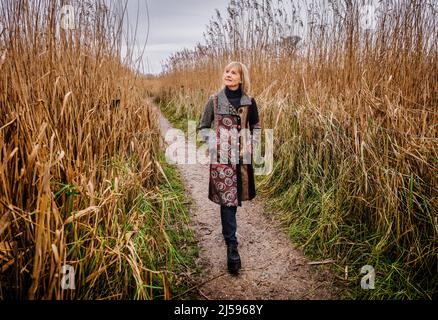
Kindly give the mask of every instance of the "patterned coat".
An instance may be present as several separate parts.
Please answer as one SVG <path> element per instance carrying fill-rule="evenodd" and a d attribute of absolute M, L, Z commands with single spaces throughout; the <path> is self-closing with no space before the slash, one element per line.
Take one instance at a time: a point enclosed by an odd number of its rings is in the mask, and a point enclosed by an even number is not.
<path fill-rule="evenodd" d="M 208 198 L 215 203 L 225 206 L 241 206 L 241 201 L 251 200 L 256 196 L 255 187 L 252 151 L 253 147 L 251 141 L 252 134 L 254 129 L 260 129 L 260 124 L 258 118 L 257 106 L 252 103 L 253 99 L 247 95 L 243 94 L 240 101 L 240 106 L 236 109 L 229 101 L 225 93 L 225 87 L 221 91 L 210 97 L 204 111 L 199 129 L 200 129 L 205 141 L 210 142 L 207 135 L 203 129 L 210 128 L 214 120 L 216 139 L 215 147 L 210 149 L 211 158 L 214 159 L 210 163 L 209 189 Z"/>

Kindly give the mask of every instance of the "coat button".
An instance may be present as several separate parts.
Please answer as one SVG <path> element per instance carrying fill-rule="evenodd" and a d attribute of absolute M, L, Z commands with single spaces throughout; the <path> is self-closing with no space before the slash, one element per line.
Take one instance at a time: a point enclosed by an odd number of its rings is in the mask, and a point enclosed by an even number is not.
<path fill-rule="evenodd" d="M 239 125 L 237 125 L 237 129 L 239 129 L 240 131 L 241 126 Z"/>

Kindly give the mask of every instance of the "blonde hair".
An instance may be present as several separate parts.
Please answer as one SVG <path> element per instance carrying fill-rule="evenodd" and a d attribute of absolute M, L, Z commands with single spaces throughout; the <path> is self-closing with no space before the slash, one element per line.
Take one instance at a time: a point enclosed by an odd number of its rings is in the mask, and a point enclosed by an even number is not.
<path fill-rule="evenodd" d="M 224 69 L 224 71 L 230 68 L 236 67 L 240 75 L 242 83 L 241 84 L 242 93 L 247 94 L 249 94 L 251 87 L 249 73 L 248 69 L 245 64 L 235 61 L 231 61 Z"/>

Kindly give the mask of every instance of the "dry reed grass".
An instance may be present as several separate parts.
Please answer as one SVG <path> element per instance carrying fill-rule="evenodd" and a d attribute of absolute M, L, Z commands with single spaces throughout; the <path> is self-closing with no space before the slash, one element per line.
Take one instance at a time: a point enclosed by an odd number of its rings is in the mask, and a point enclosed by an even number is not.
<path fill-rule="evenodd" d="M 175 251 L 167 233 L 168 223 L 181 208 L 173 195 L 165 195 L 159 186 L 163 179 L 158 168 L 158 137 L 157 116 L 143 99 L 138 77 L 130 68 L 121 62 L 122 26 L 125 18 L 124 5 L 116 1 L 73 1 L 77 26 L 75 30 L 63 30 L 60 26 L 61 2 L 40 0 L 32 1 L 6 1 L 0 5 L 0 89 L 0 299 L 109 299 L 132 298 L 145 299 L 157 297 L 170 298 L 169 284 L 174 277 L 171 273 Z M 76 290 L 63 290 L 60 285 L 63 265 L 74 266 Z"/>
<path fill-rule="evenodd" d="M 207 27 L 205 44 L 175 54 L 168 60 L 163 73 L 157 80 L 160 88 L 150 92 L 166 103 L 174 105 L 177 111 L 199 119 L 208 96 L 220 88 L 222 67 L 230 60 L 241 60 L 250 66 L 254 95 L 258 103 L 263 127 L 275 129 L 274 172 L 260 180 L 260 192 L 275 199 L 276 207 L 282 210 L 284 219 L 290 226 L 291 237 L 304 245 L 306 251 L 337 257 L 339 267 L 374 264 L 378 273 L 378 291 L 360 291 L 358 295 L 373 298 L 430 298 L 437 295 L 438 247 L 438 107 L 437 5 L 432 1 L 389 1 L 380 3 L 383 14 L 377 23 L 375 32 L 362 30 L 359 18 L 359 1 L 329 1 L 328 6 L 333 13 L 331 17 L 320 9 L 323 1 L 251 1 L 237 0 L 230 2 L 226 17 L 218 12 Z M 315 18 L 309 26 L 308 36 L 298 41 L 293 37 L 298 6 L 307 7 Z M 356 275 L 354 286 L 358 288 Z"/>

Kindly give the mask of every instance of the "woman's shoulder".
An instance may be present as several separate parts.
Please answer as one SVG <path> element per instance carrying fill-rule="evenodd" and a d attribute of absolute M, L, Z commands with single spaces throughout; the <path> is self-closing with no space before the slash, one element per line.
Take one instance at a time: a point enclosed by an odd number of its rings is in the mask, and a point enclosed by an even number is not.
<path fill-rule="evenodd" d="M 220 91 L 216 92 L 215 92 L 210 95 L 208 99 L 211 100 L 215 99 L 219 95 Z"/>
<path fill-rule="evenodd" d="M 217 94 L 211 94 L 208 98 L 207 103 L 211 103 L 214 99 L 216 95 Z"/>
<path fill-rule="evenodd" d="M 244 93 L 244 96 L 247 98 L 253 103 L 255 102 L 255 97 L 253 95 L 246 93 Z"/>

